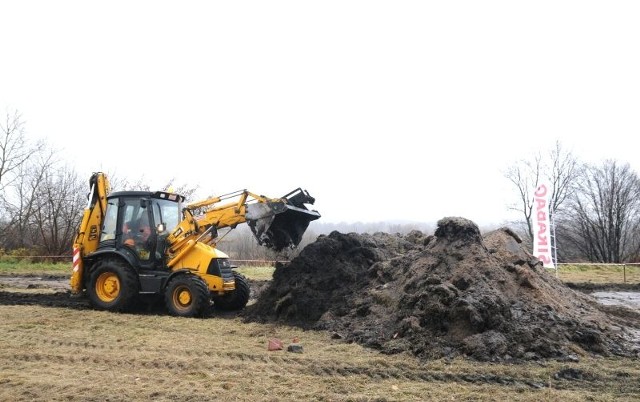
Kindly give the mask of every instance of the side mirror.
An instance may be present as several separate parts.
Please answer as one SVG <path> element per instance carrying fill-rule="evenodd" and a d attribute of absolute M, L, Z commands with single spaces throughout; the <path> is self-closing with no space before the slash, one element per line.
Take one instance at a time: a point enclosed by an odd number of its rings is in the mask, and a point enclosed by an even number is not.
<path fill-rule="evenodd" d="M 164 223 L 161 223 L 157 225 L 156 228 L 157 233 L 161 233 L 165 231 L 166 229 L 166 228 Z"/>

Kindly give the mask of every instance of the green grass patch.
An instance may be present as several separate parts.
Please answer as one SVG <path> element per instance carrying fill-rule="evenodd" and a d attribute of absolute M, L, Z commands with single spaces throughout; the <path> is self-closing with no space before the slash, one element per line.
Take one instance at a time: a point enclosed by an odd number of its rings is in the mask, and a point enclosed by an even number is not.
<path fill-rule="evenodd" d="M 245 266 L 241 266 L 237 268 L 236 267 L 236 271 L 246 276 L 247 278 L 255 280 L 271 280 L 273 277 L 273 273 L 276 269 L 273 267 L 267 266 L 253 267 Z"/>
<path fill-rule="evenodd" d="M 573 265 L 558 265 L 558 278 L 564 282 L 583 283 L 635 283 L 640 283 L 640 265 L 607 265 L 575 264 Z M 27 258 L 21 259 L 2 255 L 0 259 L 0 275 L 44 275 L 71 276 L 71 262 L 32 262 Z M 240 266 L 235 270 L 252 280 L 271 280 L 275 269 L 271 266 Z M 550 274 L 555 271 L 549 270 Z"/>
<path fill-rule="evenodd" d="M 558 266 L 558 278 L 564 282 L 583 283 L 640 283 L 640 265 L 610 265 L 578 264 L 566 265 Z M 71 262 L 33 262 L 26 258 L 17 258 L 3 255 L 0 259 L 0 275 L 44 275 L 71 276 Z M 240 266 L 235 270 L 252 280 L 272 280 L 275 268 L 271 266 Z M 554 273 L 553 269 L 548 272 Z"/>
<path fill-rule="evenodd" d="M 70 276 L 72 271 L 72 266 L 70 262 L 60 262 L 56 263 L 50 262 L 42 262 L 16 261 L 0 259 L 0 275 L 13 275 L 17 274 L 24 275 L 28 274 L 37 275 L 55 275 L 59 276 L 66 275 Z"/>
<path fill-rule="evenodd" d="M 70 276 L 72 271 L 72 266 L 70 262 L 61 262 L 57 263 L 49 262 L 31 262 L 27 260 L 20 260 L 13 258 L 0 258 L 0 275 L 43 275 L 66 276 Z M 240 266 L 235 270 L 252 280 L 271 280 L 275 269 L 274 267 L 264 266 L 255 267 L 251 266 Z"/>

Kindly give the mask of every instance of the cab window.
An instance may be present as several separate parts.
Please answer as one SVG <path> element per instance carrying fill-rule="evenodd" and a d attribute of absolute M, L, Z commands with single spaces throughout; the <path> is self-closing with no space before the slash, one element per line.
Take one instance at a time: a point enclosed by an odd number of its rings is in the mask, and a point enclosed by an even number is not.
<path fill-rule="evenodd" d="M 117 198 L 113 198 L 108 201 L 108 203 L 104 220 L 101 233 L 100 241 L 110 240 L 115 239 L 116 231 L 117 214 L 118 210 L 118 204 L 119 200 Z"/>

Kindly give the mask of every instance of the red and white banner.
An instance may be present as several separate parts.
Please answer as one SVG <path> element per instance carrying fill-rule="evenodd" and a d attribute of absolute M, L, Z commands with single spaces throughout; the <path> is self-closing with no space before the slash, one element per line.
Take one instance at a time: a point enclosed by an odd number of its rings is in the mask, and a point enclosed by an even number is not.
<path fill-rule="evenodd" d="M 533 252 L 534 256 L 541 260 L 545 268 L 555 268 L 552 254 L 551 231 L 551 225 L 549 213 L 549 203 L 551 196 L 551 187 L 546 183 L 541 183 L 536 189 L 534 193 L 534 201 L 532 214 L 533 236 Z"/>

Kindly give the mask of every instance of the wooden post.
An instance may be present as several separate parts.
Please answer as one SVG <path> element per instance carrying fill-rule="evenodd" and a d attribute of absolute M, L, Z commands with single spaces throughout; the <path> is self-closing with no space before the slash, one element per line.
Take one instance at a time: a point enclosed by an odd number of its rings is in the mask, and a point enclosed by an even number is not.
<path fill-rule="evenodd" d="M 626 285 L 626 264 L 623 264 L 623 281 Z"/>

